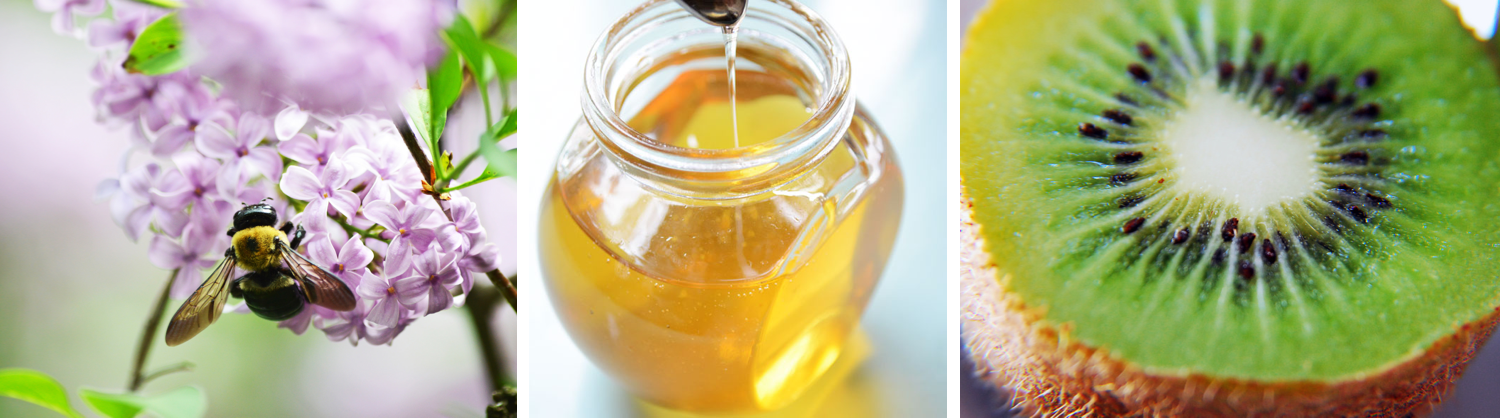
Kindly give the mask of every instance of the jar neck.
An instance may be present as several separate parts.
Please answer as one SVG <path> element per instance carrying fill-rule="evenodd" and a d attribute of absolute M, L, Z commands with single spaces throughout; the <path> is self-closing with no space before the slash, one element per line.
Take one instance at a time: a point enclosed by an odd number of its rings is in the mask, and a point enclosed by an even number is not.
<path fill-rule="evenodd" d="M 810 99 L 811 117 L 796 128 L 772 140 L 731 149 L 706 149 L 686 148 L 663 143 L 631 128 L 621 114 L 622 104 L 647 76 L 662 69 L 662 59 L 689 46 L 724 41 L 722 28 L 702 23 L 672 0 L 652 0 L 620 19 L 597 41 L 586 64 L 585 91 L 582 100 L 584 119 L 610 158 L 627 173 L 668 193 L 699 198 L 735 198 L 761 193 L 805 173 L 831 153 L 850 126 L 856 107 L 850 88 L 850 66 L 846 50 L 830 26 L 812 11 L 792 0 L 763 0 L 752 3 L 736 30 L 740 49 L 755 47 L 777 50 L 804 80 L 795 80 Z"/>

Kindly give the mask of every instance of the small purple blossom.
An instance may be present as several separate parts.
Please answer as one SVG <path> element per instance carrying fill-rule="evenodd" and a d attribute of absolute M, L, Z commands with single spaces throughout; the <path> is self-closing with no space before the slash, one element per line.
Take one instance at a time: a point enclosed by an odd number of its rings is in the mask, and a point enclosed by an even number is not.
<path fill-rule="evenodd" d="M 425 314 L 432 314 L 446 309 L 452 305 L 453 297 L 449 289 L 459 284 L 461 278 L 454 261 L 455 257 L 452 253 L 417 258 L 414 262 L 409 276 L 397 280 L 394 284 L 403 304 L 411 308 L 420 310 L 425 306 Z"/>
<path fill-rule="evenodd" d="M 397 324 L 402 306 L 401 296 L 395 286 L 394 282 L 409 270 L 407 258 L 404 251 L 398 251 L 389 255 L 383 264 L 381 274 L 368 274 L 361 278 L 357 291 L 358 295 L 363 299 L 370 302 L 371 306 L 365 319 L 373 324 L 391 328 Z"/>
<path fill-rule="evenodd" d="M 219 243 L 217 238 L 223 236 L 221 232 L 208 229 L 210 225 L 200 224 L 187 227 L 180 245 L 166 236 L 158 235 L 152 239 L 148 255 L 153 264 L 163 269 L 176 269 L 177 271 L 171 291 L 172 297 L 185 298 L 191 294 L 203 280 L 201 270 L 213 267 L 223 254 L 212 254 Z"/>
<path fill-rule="evenodd" d="M 198 130 L 196 147 L 202 154 L 225 162 L 224 172 L 219 175 L 218 188 L 228 193 L 234 193 L 242 183 L 258 175 L 262 175 L 273 181 L 278 181 L 282 172 L 283 165 L 281 157 L 274 148 L 267 146 L 259 146 L 270 132 L 269 122 L 254 113 L 242 113 L 234 124 L 227 125 L 214 121 Z"/>
<path fill-rule="evenodd" d="M 154 156 L 167 157 L 179 151 L 188 144 L 200 139 L 200 127 L 206 125 L 221 126 L 233 126 L 232 116 L 227 104 L 213 97 L 211 92 L 201 85 L 189 85 L 188 91 L 179 100 L 178 118 L 157 132 L 156 138 L 152 141 L 151 152 Z"/>
<path fill-rule="evenodd" d="M 340 248 L 335 249 L 332 240 L 327 238 L 317 239 L 309 244 L 305 244 L 309 258 L 341 278 L 352 287 L 358 285 L 361 274 L 374 259 L 374 253 L 366 246 L 362 242 L 359 236 L 352 236 L 342 244 Z"/>
<path fill-rule="evenodd" d="M 434 210 L 418 204 L 408 202 L 404 208 L 399 210 L 389 202 L 381 201 L 375 201 L 365 206 L 363 212 L 366 217 L 385 228 L 392 236 L 390 243 L 391 248 L 401 248 L 403 244 L 419 250 L 425 250 L 436 237 L 435 232 L 421 225 L 433 214 Z M 396 253 L 400 250 L 391 250 Z"/>
<path fill-rule="evenodd" d="M 359 197 L 352 192 L 344 189 L 350 181 L 345 165 L 333 160 L 319 177 L 299 165 L 288 168 L 281 180 L 281 189 L 288 197 L 309 202 L 300 221 L 319 224 L 328 213 L 328 208 L 332 207 L 337 213 L 352 217 L 358 209 L 360 204 Z"/>
<path fill-rule="evenodd" d="M 218 177 L 222 165 L 220 161 L 192 153 L 183 153 L 173 158 L 178 170 L 166 172 L 158 188 L 151 191 L 158 199 L 157 204 L 173 209 L 181 209 L 190 205 L 199 206 L 219 198 Z"/>

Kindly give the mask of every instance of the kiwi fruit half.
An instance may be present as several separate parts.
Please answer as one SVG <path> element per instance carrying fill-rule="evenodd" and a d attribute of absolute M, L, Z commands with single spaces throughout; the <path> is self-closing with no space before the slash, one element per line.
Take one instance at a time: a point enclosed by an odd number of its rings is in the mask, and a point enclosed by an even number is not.
<path fill-rule="evenodd" d="M 1500 82 L 1483 44 L 1463 27 L 1455 11 L 1438 0 L 1290 1 L 1238 0 L 995 0 L 967 33 L 961 70 L 961 124 L 963 336 L 982 377 L 1009 390 L 1016 406 L 1035 416 L 1405 416 L 1430 412 L 1494 328 L 1500 311 Z"/>

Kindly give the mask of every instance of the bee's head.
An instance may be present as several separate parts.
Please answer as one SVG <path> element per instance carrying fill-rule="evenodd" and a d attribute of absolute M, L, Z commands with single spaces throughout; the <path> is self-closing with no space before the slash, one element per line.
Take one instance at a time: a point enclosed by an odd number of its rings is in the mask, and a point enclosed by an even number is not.
<path fill-rule="evenodd" d="M 237 231 L 253 227 L 262 226 L 274 226 L 277 219 L 277 215 L 275 209 L 270 205 L 263 203 L 248 205 L 236 212 L 233 218 L 233 229 Z"/>

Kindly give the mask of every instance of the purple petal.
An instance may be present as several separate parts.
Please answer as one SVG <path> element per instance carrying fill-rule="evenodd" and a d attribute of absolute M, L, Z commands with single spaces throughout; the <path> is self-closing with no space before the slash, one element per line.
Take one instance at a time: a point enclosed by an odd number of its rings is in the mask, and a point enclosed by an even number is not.
<path fill-rule="evenodd" d="M 311 260 L 323 266 L 332 266 L 340 263 L 330 239 L 323 237 L 322 238 L 314 239 L 304 245 L 308 256 Z"/>
<path fill-rule="evenodd" d="M 305 309 L 292 318 L 282 321 L 278 324 L 278 328 L 283 328 L 291 330 L 295 335 L 302 335 L 310 325 L 312 320 L 314 309 Z"/>
<path fill-rule="evenodd" d="M 278 181 L 283 167 L 283 161 L 280 155 L 275 152 L 275 150 L 269 147 L 257 147 L 250 150 L 249 154 L 243 158 L 244 162 L 251 170 L 251 172 L 263 175 L 272 181 Z"/>
<path fill-rule="evenodd" d="M 165 269 L 175 269 L 181 267 L 188 254 L 180 245 L 165 237 L 157 235 L 152 240 L 148 252 L 148 258 L 155 266 Z"/>
<path fill-rule="evenodd" d="M 417 303 L 426 298 L 429 286 L 427 278 L 423 276 L 411 276 L 396 280 L 395 285 L 397 291 L 397 295 L 402 305 L 412 308 L 417 308 Z"/>
<path fill-rule="evenodd" d="M 318 192 L 323 186 L 311 172 L 300 166 L 292 166 L 286 170 L 280 181 L 280 186 L 283 192 L 289 197 L 300 200 L 311 200 L 318 197 Z"/>
<path fill-rule="evenodd" d="M 388 288 L 390 287 L 389 282 L 383 278 L 373 275 L 361 279 L 361 282 L 356 291 L 361 298 L 371 300 L 377 300 L 385 298 L 389 296 Z"/>
<path fill-rule="evenodd" d="M 360 201 L 359 197 L 355 193 L 345 190 L 334 190 L 332 194 L 328 197 L 329 202 L 338 212 L 347 216 L 353 216 L 359 208 Z"/>
<path fill-rule="evenodd" d="M 152 142 L 150 150 L 153 155 L 159 157 L 166 157 L 180 150 L 190 141 L 195 140 L 195 132 L 184 125 L 175 124 L 165 128 L 158 133 L 156 140 Z"/>
<path fill-rule="evenodd" d="M 388 327 L 395 326 L 399 315 L 399 299 L 392 297 L 377 300 L 366 317 L 365 320 L 371 323 Z"/>
<path fill-rule="evenodd" d="M 373 251 L 364 245 L 359 238 L 355 236 L 346 241 L 339 251 L 339 256 L 342 262 L 349 268 L 355 268 L 369 265 L 373 260 Z"/>
<path fill-rule="evenodd" d="M 436 234 L 432 230 L 419 228 L 408 230 L 406 238 L 414 248 L 421 249 L 427 249 L 436 237 Z"/>
<path fill-rule="evenodd" d="M 234 137 L 226 128 L 214 123 L 199 126 L 195 141 L 196 148 L 204 155 L 220 159 L 228 159 L 237 158 L 236 151 L 239 146 Z"/>
<path fill-rule="evenodd" d="M 161 229 L 163 233 L 172 236 L 180 236 L 188 221 L 188 215 L 180 210 L 167 210 L 160 208 L 154 208 L 153 214 L 157 228 Z"/>
<path fill-rule="evenodd" d="M 173 282 L 170 292 L 170 297 L 181 299 L 187 299 L 202 283 L 202 273 L 196 268 L 186 267 L 179 270 Z"/>
<path fill-rule="evenodd" d="M 274 126 L 276 135 L 278 139 L 285 141 L 291 138 L 300 131 L 307 122 L 309 114 L 295 105 L 291 105 L 279 112 L 275 118 Z"/>
<path fill-rule="evenodd" d="M 481 272 L 485 272 L 497 269 L 501 261 L 500 252 L 498 246 L 490 241 L 472 249 L 469 255 L 459 260 L 459 266 L 470 271 Z"/>
<path fill-rule="evenodd" d="M 416 204 L 408 203 L 403 213 L 405 217 L 403 221 L 405 225 L 413 227 L 419 226 L 430 217 L 436 211 L 432 208 L 425 206 L 425 199 L 422 203 Z M 426 247 L 423 244 L 420 248 Z"/>
<path fill-rule="evenodd" d="M 375 201 L 373 202 L 367 202 L 361 210 L 365 217 L 388 229 L 395 229 L 401 226 L 398 222 L 400 213 L 391 203 L 384 201 Z"/>
<path fill-rule="evenodd" d="M 449 290 L 442 286 L 430 286 L 429 296 L 430 295 L 428 308 L 426 312 L 429 315 L 446 309 L 453 304 L 453 297 Z"/>
<path fill-rule="evenodd" d="M 123 220 L 123 226 L 129 238 L 133 241 L 137 241 L 140 235 L 148 229 L 150 223 L 152 210 L 148 205 L 143 205 L 137 207 L 126 215 Z"/>
<path fill-rule="evenodd" d="M 318 160 L 318 156 L 321 151 L 314 139 L 305 134 L 298 133 L 277 145 L 279 153 L 303 165 L 316 166 L 320 165 L 324 162 Z"/>
<path fill-rule="evenodd" d="M 249 147 L 253 147 L 263 141 L 271 131 L 270 123 L 264 118 L 255 114 L 249 112 L 241 114 L 236 127 L 236 142 L 238 146 Z"/>

